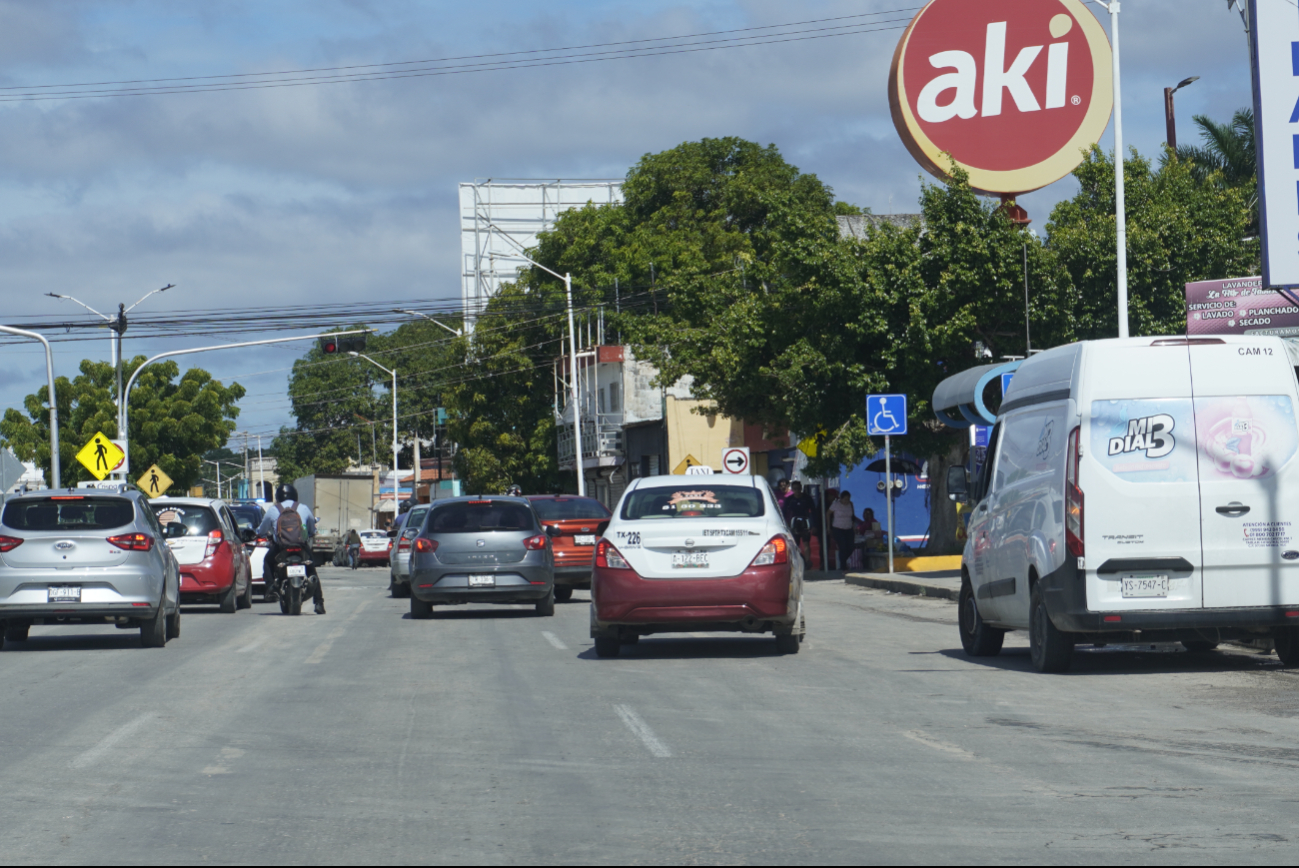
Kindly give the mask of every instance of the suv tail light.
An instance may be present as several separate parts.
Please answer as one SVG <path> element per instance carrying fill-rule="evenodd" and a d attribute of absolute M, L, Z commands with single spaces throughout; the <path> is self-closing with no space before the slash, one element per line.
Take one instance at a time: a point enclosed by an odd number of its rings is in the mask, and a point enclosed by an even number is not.
<path fill-rule="evenodd" d="M 397 548 L 399 552 L 408 550 L 411 548 L 412 542 L 411 538 L 407 537 L 402 537 L 397 544 Z"/>
<path fill-rule="evenodd" d="M 9 552 L 23 543 L 23 539 L 6 536 L 0 536 L 0 553 Z"/>
<path fill-rule="evenodd" d="M 143 533 L 129 533 L 107 538 L 109 543 L 121 549 L 129 551 L 150 551 L 154 543 L 153 537 Z"/>
<path fill-rule="evenodd" d="M 1084 496 L 1078 485 L 1080 458 L 1080 428 L 1076 427 L 1069 433 L 1066 456 L 1065 517 L 1065 528 L 1066 546 L 1070 554 L 1077 557 L 1084 557 Z"/>
<path fill-rule="evenodd" d="M 205 559 L 212 557 L 219 547 L 223 540 L 223 533 L 219 530 L 213 530 L 208 534 L 204 556 Z"/>
<path fill-rule="evenodd" d="M 544 533 L 530 538 L 524 541 L 524 545 L 525 549 L 530 551 L 545 550 L 549 538 Z"/>
<path fill-rule="evenodd" d="M 436 552 L 438 547 L 438 541 L 422 537 L 418 537 L 414 542 L 413 548 L 415 552 L 430 553 Z"/>
<path fill-rule="evenodd" d="M 624 558 L 608 540 L 601 538 L 597 545 L 595 555 L 595 566 L 600 568 L 611 569 L 629 570 L 630 566 Z"/>
<path fill-rule="evenodd" d="M 749 566 L 758 566 L 788 563 L 788 544 L 784 536 L 776 536 L 771 539 L 760 551 Z"/>

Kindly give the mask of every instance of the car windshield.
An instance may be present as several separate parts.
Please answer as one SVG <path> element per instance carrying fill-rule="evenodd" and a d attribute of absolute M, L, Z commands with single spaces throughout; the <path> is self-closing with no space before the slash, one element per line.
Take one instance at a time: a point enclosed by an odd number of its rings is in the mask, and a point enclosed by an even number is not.
<path fill-rule="evenodd" d="M 583 519 L 602 520 L 610 517 L 609 511 L 599 501 L 592 498 L 547 498 L 530 500 L 534 509 L 543 521 L 555 521 L 575 519 Z"/>
<path fill-rule="evenodd" d="M 453 503 L 438 507 L 432 513 L 429 523 L 429 532 L 434 534 L 455 533 L 478 533 L 488 531 L 506 531 L 537 530 L 532 511 L 526 506 L 515 502 L 484 500 Z"/>
<path fill-rule="evenodd" d="M 34 501 L 29 500 L 13 501 L 5 505 L 0 522 L 14 530 L 43 531 L 107 530 L 132 524 L 135 516 L 132 501 L 124 499 L 112 499 L 83 496 L 66 496 Z"/>
<path fill-rule="evenodd" d="M 231 506 L 230 510 L 240 529 L 255 528 L 259 526 L 262 517 L 258 509 L 252 506 Z"/>
<path fill-rule="evenodd" d="M 622 510 L 622 519 L 629 520 L 671 519 L 682 518 L 742 518 L 759 517 L 764 514 L 764 503 L 760 492 L 756 488 L 723 485 L 683 483 L 679 485 L 649 487 L 632 491 L 627 497 Z"/>
<path fill-rule="evenodd" d="M 221 529 L 216 517 L 210 508 L 204 506 L 163 504 L 153 503 L 151 505 L 165 531 L 169 530 L 168 525 L 179 524 L 185 528 L 185 534 L 180 534 L 175 531 L 168 531 L 177 536 L 207 536 L 210 532 Z"/>

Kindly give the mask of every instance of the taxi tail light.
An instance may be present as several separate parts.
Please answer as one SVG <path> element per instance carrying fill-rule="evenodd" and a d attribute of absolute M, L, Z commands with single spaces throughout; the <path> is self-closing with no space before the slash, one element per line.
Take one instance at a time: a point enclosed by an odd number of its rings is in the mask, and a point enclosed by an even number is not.
<path fill-rule="evenodd" d="M 23 543 L 23 539 L 6 536 L 0 536 L 0 553 L 5 553 L 11 551 Z"/>
<path fill-rule="evenodd" d="M 438 541 L 421 537 L 415 540 L 413 547 L 415 552 L 428 553 L 436 553 L 438 546 Z"/>
<path fill-rule="evenodd" d="M 624 558 L 617 550 L 612 543 L 605 539 L 600 539 L 597 545 L 595 555 L 595 566 L 599 568 L 629 570 L 630 566 Z"/>
<path fill-rule="evenodd" d="M 150 551 L 154 543 L 153 537 L 143 533 L 129 533 L 106 538 L 109 543 L 121 549 L 129 551 Z"/>
<path fill-rule="evenodd" d="M 526 550 L 532 551 L 545 550 L 549 538 L 544 533 L 530 538 L 524 541 L 524 546 Z"/>
<path fill-rule="evenodd" d="M 751 563 L 750 567 L 788 563 L 788 544 L 783 536 L 776 536 L 771 539 L 760 551 Z"/>
<path fill-rule="evenodd" d="M 218 549 L 224 538 L 221 530 L 214 530 L 208 533 L 204 557 L 206 559 L 212 557 Z"/>
<path fill-rule="evenodd" d="M 1084 538 L 1084 495 L 1078 485 L 1080 458 L 1080 428 L 1076 426 L 1069 434 L 1066 454 L 1065 525 L 1066 547 L 1070 554 L 1077 557 L 1083 557 L 1085 553 Z"/>

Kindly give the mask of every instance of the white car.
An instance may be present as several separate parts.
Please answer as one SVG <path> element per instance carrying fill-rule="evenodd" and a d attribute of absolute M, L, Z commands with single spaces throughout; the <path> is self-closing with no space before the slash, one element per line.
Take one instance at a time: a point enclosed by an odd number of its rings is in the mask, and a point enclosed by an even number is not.
<path fill-rule="evenodd" d="M 606 531 L 597 543 L 592 575 L 591 631 L 599 657 L 617 656 L 621 645 L 634 643 L 643 635 L 670 632 L 721 631 L 774 634 L 780 653 L 796 653 L 805 631 L 802 607 L 804 562 L 766 480 L 759 476 L 719 475 L 706 476 L 660 476 L 635 479 L 625 491 Z"/>

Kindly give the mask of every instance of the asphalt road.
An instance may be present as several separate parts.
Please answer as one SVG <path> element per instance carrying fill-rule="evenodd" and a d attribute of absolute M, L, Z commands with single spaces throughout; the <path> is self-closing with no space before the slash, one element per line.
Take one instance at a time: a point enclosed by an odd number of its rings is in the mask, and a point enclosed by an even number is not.
<path fill-rule="evenodd" d="M 137 634 L 106 627 L 32 628 L 32 639 L 1 651 L 0 850 L 6 863 L 587 863 L 1238 862 L 1294 863 L 1299 855 L 1296 773 L 1299 768 L 1299 676 L 1279 671 L 1274 657 L 1239 651 L 1199 655 L 1108 650 L 1084 653 L 1071 676 L 1032 674 L 1022 640 L 993 661 L 972 662 L 959 653 L 953 604 L 825 583 L 808 586 L 808 637 L 799 656 L 779 657 L 771 640 L 723 635 L 647 638 L 614 661 L 594 658 L 584 592 L 547 620 L 524 608 L 443 609 L 434 621 L 410 621 L 406 602 L 386 596 L 386 570 L 325 571 L 329 615 L 291 618 L 264 604 L 229 616 L 199 606 L 185 610 L 181 637 L 162 649 L 140 649 Z"/>

